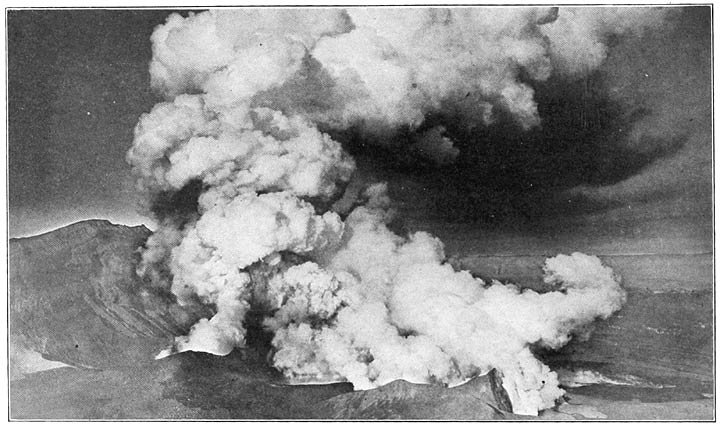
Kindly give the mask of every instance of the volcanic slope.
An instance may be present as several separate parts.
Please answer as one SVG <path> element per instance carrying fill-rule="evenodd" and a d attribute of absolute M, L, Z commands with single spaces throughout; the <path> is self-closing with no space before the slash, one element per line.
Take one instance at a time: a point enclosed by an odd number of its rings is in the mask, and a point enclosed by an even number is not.
<path fill-rule="evenodd" d="M 206 312 L 181 310 L 170 296 L 137 278 L 138 249 L 151 233 L 146 228 L 119 226 L 99 219 L 77 223 L 43 235 L 9 241 L 9 320 L 11 373 L 24 359 L 11 354 L 17 350 L 74 367 L 10 376 L 10 416 L 15 419 L 204 419 L 219 418 L 454 419 L 486 419 L 517 418 L 501 410 L 502 401 L 490 390 L 486 377 L 452 389 L 397 381 L 373 390 L 353 392 L 350 384 L 287 386 L 282 375 L 267 365 L 263 334 L 256 329 L 248 334 L 248 339 L 256 338 L 256 344 L 223 357 L 187 352 L 157 361 L 153 357 Z M 629 373 L 648 380 L 636 385 L 600 383 L 568 388 L 567 403 L 541 414 L 540 419 L 592 418 L 606 416 L 610 419 L 707 419 L 713 416 L 712 388 L 709 357 L 700 341 L 712 336 L 712 325 L 704 319 L 706 308 L 697 309 L 697 302 L 708 299 L 696 293 L 684 294 L 693 298 L 686 303 L 675 294 L 631 293 L 629 301 L 619 317 L 600 323 L 590 341 L 574 342 L 560 353 L 543 355 L 554 367 L 595 371 L 619 382 Z M 668 319 L 690 314 L 693 327 L 687 338 L 677 339 L 668 325 L 656 326 L 658 306 L 672 306 Z M 668 363 L 658 354 L 670 347 L 685 355 L 688 360 Z M 640 365 L 633 347 L 652 348 L 646 362 Z M 523 267 L 515 271 L 505 268 L 514 278 L 521 278 Z M 643 324 L 637 332 L 628 332 L 632 323 Z M 489 269 L 470 267 L 481 274 Z"/>
<path fill-rule="evenodd" d="M 149 290 L 136 275 L 137 248 L 142 245 L 151 232 L 144 227 L 130 227 L 114 225 L 107 221 L 91 220 L 77 223 L 42 235 L 9 240 L 9 333 L 14 342 L 40 354 L 47 359 L 88 368 L 108 368 L 151 361 L 157 351 L 164 347 L 173 335 L 183 331 L 182 315 L 170 298 Z"/>
<path fill-rule="evenodd" d="M 287 385 L 279 372 L 269 366 L 266 360 L 267 347 L 262 346 L 262 333 L 256 329 L 247 336 L 256 342 L 225 357 L 189 352 L 158 360 L 153 357 L 172 342 L 174 336 L 184 333 L 203 311 L 182 311 L 169 296 L 143 282 L 134 271 L 139 260 L 137 252 L 150 234 L 147 228 L 119 226 L 98 219 L 78 223 L 38 236 L 9 240 L 9 327 L 13 352 L 40 354 L 44 359 L 72 366 L 14 376 L 10 384 L 10 416 L 15 419 L 176 419 L 362 418 L 406 417 L 430 395 L 454 399 L 461 391 L 397 381 L 375 390 L 356 393 L 367 405 L 357 405 L 350 399 L 332 397 L 353 391 L 352 385 L 345 383 L 321 385 Z M 502 414 L 493 391 L 487 391 L 469 400 L 465 393 L 458 399 L 465 407 L 465 416 L 481 419 L 501 418 Z M 451 404 L 436 403 L 421 410 L 431 417 L 452 417 Z M 16 355 L 10 361 L 15 363 L 28 360 Z M 16 363 L 12 369 L 28 371 Z M 474 386 L 490 386 L 482 377 L 483 382 Z M 417 389 L 406 392 L 407 385 Z"/>

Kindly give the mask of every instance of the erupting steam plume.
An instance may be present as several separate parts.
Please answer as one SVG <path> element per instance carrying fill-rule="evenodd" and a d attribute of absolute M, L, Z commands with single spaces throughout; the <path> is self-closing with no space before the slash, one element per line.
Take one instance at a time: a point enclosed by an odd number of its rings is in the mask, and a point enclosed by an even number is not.
<path fill-rule="evenodd" d="M 347 380 L 360 390 L 399 379 L 453 385 L 497 367 L 516 413 L 531 414 L 551 406 L 561 394 L 556 374 L 532 355 L 531 345 L 559 348 L 596 318 L 606 318 L 620 308 L 626 296 L 610 270 L 593 257 L 577 253 L 547 260 L 544 281 L 555 290 L 542 294 L 495 282 L 488 284 L 446 264 L 441 241 L 422 231 L 402 238 L 386 227 L 392 217 L 384 184 L 369 185 L 357 199 L 340 203 L 356 164 L 329 135 L 352 131 L 374 144 L 404 144 L 443 164 L 460 154 L 442 127 L 423 128 L 424 117 L 450 104 L 474 125 L 491 124 L 497 113 L 510 114 L 521 128 L 530 131 L 541 122 L 530 81 L 544 81 L 554 72 L 576 79 L 598 66 L 606 56 L 605 38 L 661 23 L 662 12 L 651 9 L 568 9 L 541 8 L 365 9 L 221 10 L 183 16 L 174 14 L 153 33 L 152 85 L 167 98 L 140 119 L 128 158 L 161 225 L 147 242 L 139 272 L 157 286 L 170 289 L 181 305 L 202 304 L 213 306 L 214 316 L 201 320 L 161 356 L 189 350 L 225 355 L 244 344 L 244 317 L 251 308 L 269 312 L 263 326 L 273 331 L 274 365 L 294 381 Z M 350 211 L 340 205 L 360 205 Z"/>

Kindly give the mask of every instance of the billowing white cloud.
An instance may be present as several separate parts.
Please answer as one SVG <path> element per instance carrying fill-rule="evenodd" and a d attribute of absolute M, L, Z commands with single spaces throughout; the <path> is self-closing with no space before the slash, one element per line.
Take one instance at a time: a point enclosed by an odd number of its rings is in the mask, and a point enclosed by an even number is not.
<path fill-rule="evenodd" d="M 383 184 L 371 186 L 364 192 L 365 204 L 354 209 L 344 221 L 327 206 L 340 197 L 356 166 L 339 144 L 321 130 L 356 130 L 371 143 L 402 143 L 443 165 L 460 154 L 440 126 L 417 131 L 428 115 L 450 104 L 472 117 L 473 125 L 491 123 L 498 109 L 512 116 L 520 128 L 528 130 L 542 122 L 528 80 L 544 81 L 554 72 L 574 76 L 597 67 L 604 57 L 604 37 L 656 22 L 639 13 L 610 10 L 595 15 L 578 10 L 567 13 L 551 8 L 490 8 L 416 9 L 358 8 L 345 11 L 334 9 L 262 9 L 214 10 L 184 17 L 174 14 L 153 33 L 152 85 L 167 98 L 140 119 L 128 158 L 146 194 L 178 193 L 192 181 L 201 184 L 196 213 L 182 221 L 166 220 L 148 242 L 139 271 L 172 290 L 180 304 L 202 303 L 211 306 L 216 314 L 200 321 L 161 356 L 188 349 L 224 355 L 245 342 L 244 316 L 254 305 L 268 310 L 265 326 L 274 332 L 273 365 L 295 380 L 348 380 L 361 390 L 402 378 L 415 382 L 440 382 L 453 385 L 496 367 L 501 373 L 515 412 L 533 414 L 552 405 L 561 394 L 556 374 L 534 357 L 529 347 L 535 343 L 558 349 L 595 318 L 605 318 L 621 307 L 625 295 L 611 271 L 594 258 L 579 253 L 550 259 L 546 264 L 546 281 L 559 290 L 541 294 L 494 282 L 488 284 L 446 264 L 442 242 L 423 231 L 402 238 L 385 225 L 392 216 Z M 401 130 L 414 134 L 404 142 L 395 137 Z M 571 34 L 576 45 L 566 43 Z"/>
<path fill-rule="evenodd" d="M 557 376 L 531 354 L 529 347 L 535 343 L 556 349 L 568 342 L 574 333 L 598 318 L 607 318 L 622 306 L 626 296 L 611 270 L 603 266 L 597 258 L 578 253 L 549 259 L 545 266 L 545 282 L 558 290 L 542 294 L 494 282 L 489 285 L 465 272 L 456 272 L 445 260 L 442 243 L 427 233 L 418 232 L 405 239 L 392 234 L 383 223 L 382 212 L 360 207 L 347 219 L 346 239 L 340 250 L 321 260 L 325 271 L 313 262 L 294 267 L 278 278 L 284 287 L 294 286 L 290 297 L 274 296 L 279 302 L 277 313 L 265 322 L 275 331 L 275 366 L 283 370 L 289 378 L 301 381 L 346 378 L 360 389 L 372 388 L 400 378 L 413 382 L 441 382 L 452 386 L 496 367 L 504 374 L 504 383 L 516 412 L 536 415 L 538 409 L 551 407 L 562 392 L 557 388 Z M 315 302 L 310 302 L 313 296 L 299 291 L 295 282 L 305 282 L 305 288 L 314 288 Z"/>

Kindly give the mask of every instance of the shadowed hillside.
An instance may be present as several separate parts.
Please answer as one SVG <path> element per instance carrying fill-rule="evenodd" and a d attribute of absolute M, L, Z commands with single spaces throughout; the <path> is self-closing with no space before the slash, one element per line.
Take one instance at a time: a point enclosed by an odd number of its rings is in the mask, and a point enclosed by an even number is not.
<path fill-rule="evenodd" d="M 151 361 L 157 351 L 166 345 L 174 335 L 183 329 L 176 317 L 172 300 L 145 290 L 135 272 L 137 261 L 136 249 L 142 244 L 150 233 L 146 228 L 118 226 L 105 221 L 95 220 L 77 223 L 49 233 L 33 237 L 9 240 L 9 334 L 29 349 L 39 352 L 47 359 L 60 361 L 70 365 L 97 368 L 113 367 Z"/>

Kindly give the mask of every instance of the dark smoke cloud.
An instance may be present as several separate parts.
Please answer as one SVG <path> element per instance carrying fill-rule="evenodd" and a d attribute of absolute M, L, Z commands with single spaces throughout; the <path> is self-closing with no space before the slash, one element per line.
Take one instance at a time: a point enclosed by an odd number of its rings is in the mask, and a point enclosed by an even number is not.
<path fill-rule="evenodd" d="M 199 213 L 198 208 L 198 200 L 204 188 L 201 180 L 192 180 L 176 191 L 162 191 L 152 194 L 149 203 L 149 209 L 156 218 L 161 222 L 173 222 L 177 227 L 182 228 L 185 224 L 198 218 Z"/>
<path fill-rule="evenodd" d="M 639 39 L 629 39 L 615 49 L 602 69 L 606 78 L 608 91 L 628 109 L 641 109 L 646 112 L 625 130 L 625 145 L 634 152 L 655 156 L 653 161 L 633 175 L 625 179 L 600 185 L 585 184 L 571 190 L 569 194 L 600 203 L 618 204 L 660 202 L 667 204 L 677 199 L 698 214 L 710 215 L 712 199 L 712 89 L 711 12 L 709 7 L 687 7 L 669 15 L 665 31 L 649 32 Z M 661 155 L 652 155 L 653 150 Z"/>
<path fill-rule="evenodd" d="M 427 161 L 404 150 L 388 150 L 383 153 L 400 159 L 387 161 L 387 167 L 410 173 L 437 190 L 437 212 L 449 220 L 498 221 L 509 218 L 529 220 L 601 207 L 605 204 L 592 204 L 589 200 L 576 197 L 576 204 L 568 205 L 564 191 L 580 186 L 595 187 L 615 184 L 635 175 L 657 160 L 677 153 L 688 142 L 685 135 L 644 136 L 642 149 L 629 145 L 626 133 L 652 113 L 647 108 L 631 108 L 609 95 L 604 76 L 597 72 L 578 81 L 570 82 L 562 78 L 552 78 L 543 84 L 534 84 L 535 96 L 542 122 L 534 131 L 525 131 L 514 124 L 511 117 L 500 117 L 491 125 L 467 127 L 467 120 L 460 118 L 452 108 L 445 109 L 443 113 L 427 118 L 428 125 L 444 127 L 458 152 L 457 159 L 451 164 L 441 167 L 428 166 Z M 376 156 L 373 147 L 358 145 L 353 149 L 357 155 Z"/>
<path fill-rule="evenodd" d="M 475 221 L 498 224 L 506 221 L 530 223 L 559 215 L 591 213 L 636 202 L 653 202 L 682 195 L 708 199 L 711 192 L 710 75 L 709 8 L 686 8 L 681 10 L 668 10 L 663 30 L 648 30 L 638 35 L 611 34 L 606 38 L 607 60 L 596 69 L 579 77 L 555 73 L 545 81 L 535 81 L 520 72 L 519 79 L 533 88 L 540 124 L 528 131 L 523 129 L 511 115 L 502 112 L 489 124 L 482 123 L 479 110 L 464 107 L 463 103 L 446 103 L 438 112 L 428 115 L 418 132 L 429 128 L 442 127 L 458 153 L 453 163 L 437 165 L 412 151 L 397 146 L 379 150 L 354 134 L 337 134 L 355 156 L 365 156 L 387 168 L 409 174 L 434 193 L 437 213 L 446 220 Z M 480 101 L 476 92 L 467 91 L 465 104 L 476 105 Z M 410 135 L 399 133 L 398 139 L 410 140 Z M 710 205 L 707 199 L 700 203 L 704 209 Z"/>

